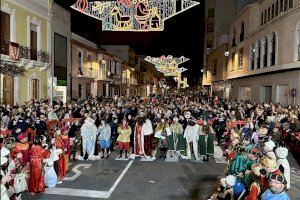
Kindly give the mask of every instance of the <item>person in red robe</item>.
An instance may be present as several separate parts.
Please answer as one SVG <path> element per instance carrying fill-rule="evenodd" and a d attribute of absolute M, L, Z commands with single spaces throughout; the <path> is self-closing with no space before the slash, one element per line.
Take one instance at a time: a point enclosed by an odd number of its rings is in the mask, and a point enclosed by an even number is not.
<path fill-rule="evenodd" d="M 65 140 L 65 142 L 62 135 L 61 134 L 61 130 L 57 130 L 56 132 L 55 143 L 56 149 L 61 149 L 62 151 L 63 152 L 59 155 L 58 166 L 58 180 L 60 181 L 66 176 L 67 172 L 67 168 L 65 158 L 66 154 L 68 151 L 68 146 L 66 142 L 65 144 L 66 139 L 64 136 Z M 69 144 L 69 149 L 70 147 L 70 142 Z"/>
<path fill-rule="evenodd" d="M 29 166 L 30 158 L 30 150 L 28 142 L 28 135 L 26 131 L 25 133 L 21 133 L 17 138 L 19 142 L 16 142 L 15 145 L 16 150 L 20 151 L 22 154 L 21 163 L 22 167 Z"/>
<path fill-rule="evenodd" d="M 142 128 L 143 122 L 141 117 L 140 116 L 137 120 L 136 127 L 135 125 L 134 138 L 134 154 L 137 155 L 143 155 L 142 140 L 141 142 L 142 132 Z"/>
<path fill-rule="evenodd" d="M 43 170 L 43 160 L 48 158 L 50 155 L 50 151 L 46 149 L 42 146 L 45 142 L 46 138 L 42 135 L 38 135 L 35 139 L 34 143 L 31 148 L 30 155 L 30 171 L 29 188 L 29 192 L 33 195 L 40 192 L 44 192 L 45 190 L 45 184 Z"/>
<path fill-rule="evenodd" d="M 69 159 L 70 154 L 71 150 L 71 144 L 70 140 L 68 136 L 69 129 L 66 127 L 65 127 L 62 129 L 62 133 L 61 137 L 63 141 L 65 149 L 64 156 L 64 160 L 65 162 L 64 167 L 65 165 L 65 169 L 66 173 L 68 171 Z"/>

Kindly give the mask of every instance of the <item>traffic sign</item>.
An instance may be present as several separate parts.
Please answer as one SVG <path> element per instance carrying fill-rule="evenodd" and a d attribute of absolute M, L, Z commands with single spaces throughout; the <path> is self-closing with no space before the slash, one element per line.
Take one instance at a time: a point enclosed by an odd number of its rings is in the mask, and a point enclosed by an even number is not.
<path fill-rule="evenodd" d="M 297 93 L 296 92 L 296 88 L 292 88 L 291 91 L 291 95 L 292 97 L 296 97 Z"/>

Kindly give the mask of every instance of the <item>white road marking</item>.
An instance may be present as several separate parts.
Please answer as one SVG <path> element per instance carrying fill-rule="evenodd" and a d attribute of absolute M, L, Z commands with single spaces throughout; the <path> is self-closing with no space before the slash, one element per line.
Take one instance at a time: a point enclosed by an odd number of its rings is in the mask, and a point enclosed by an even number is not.
<path fill-rule="evenodd" d="M 130 167 L 132 165 L 133 161 L 130 161 L 125 168 L 121 174 L 112 186 L 109 191 L 105 191 L 87 190 L 80 189 L 64 188 L 46 188 L 45 194 L 51 194 L 69 196 L 86 197 L 95 198 L 99 198 L 108 199 L 115 189 Z"/>
<path fill-rule="evenodd" d="M 84 169 L 87 169 L 93 165 L 91 164 L 78 164 L 78 165 L 72 168 L 72 170 L 75 174 L 74 176 L 70 177 L 66 177 L 62 180 L 69 181 L 73 181 L 81 175 L 81 171 L 78 170 L 79 167 L 84 167 Z"/>

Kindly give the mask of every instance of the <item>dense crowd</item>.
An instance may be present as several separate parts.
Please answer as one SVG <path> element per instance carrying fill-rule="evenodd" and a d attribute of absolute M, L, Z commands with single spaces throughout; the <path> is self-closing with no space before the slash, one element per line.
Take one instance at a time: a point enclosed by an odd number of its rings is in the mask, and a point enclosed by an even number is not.
<path fill-rule="evenodd" d="M 245 199 L 249 200 L 260 199 L 266 200 L 289 199 L 287 191 L 290 187 L 290 169 L 287 157 L 289 152 L 287 144 L 299 145 L 300 117 L 300 106 L 290 106 L 285 108 L 276 103 L 267 103 L 261 104 L 248 101 L 239 102 L 207 97 L 196 91 L 189 91 L 179 92 L 175 90 L 171 93 L 160 95 L 152 95 L 147 98 L 134 97 L 130 98 L 121 97 L 79 100 L 65 104 L 59 98 L 50 106 L 49 101 L 35 100 L 27 102 L 23 105 L 0 105 L 1 119 L 1 199 L 20 199 L 23 192 L 28 190 L 32 195 L 45 191 L 45 187 L 54 187 L 61 182 L 68 172 L 68 159 L 88 160 L 98 160 L 107 159 L 113 151 L 118 152 L 118 159 L 134 159 L 140 157 L 153 160 L 170 158 L 189 159 L 196 160 L 200 163 L 207 162 L 214 154 L 214 140 L 221 146 L 228 161 L 226 176 L 220 180 L 219 186 L 209 199 Z M 158 150 L 158 154 L 154 156 L 154 149 Z"/>

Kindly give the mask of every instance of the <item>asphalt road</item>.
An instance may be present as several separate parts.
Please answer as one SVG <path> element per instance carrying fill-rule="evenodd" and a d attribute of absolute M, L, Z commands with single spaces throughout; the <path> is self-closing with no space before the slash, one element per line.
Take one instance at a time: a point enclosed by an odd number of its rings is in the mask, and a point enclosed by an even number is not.
<path fill-rule="evenodd" d="M 74 167 L 82 173 L 74 180 L 64 181 L 54 189 L 63 188 L 56 192 L 60 194 L 49 194 L 45 193 L 39 194 L 33 197 L 29 194 L 24 194 L 22 199 L 68 200 L 71 199 L 77 200 L 82 199 L 102 199 L 98 198 L 83 197 L 85 192 L 89 196 L 92 191 L 103 191 L 103 193 L 111 190 L 118 178 L 122 177 L 118 184 L 111 193 L 108 199 L 119 200 L 117 199 L 128 200 L 184 200 L 205 199 L 214 191 L 218 178 L 224 175 L 225 164 L 217 163 L 212 159 L 207 163 L 201 163 L 191 162 L 187 160 L 181 160 L 177 163 L 169 162 L 162 160 L 156 160 L 152 162 L 142 162 L 137 159 L 132 161 L 117 161 L 113 159 L 114 155 L 109 160 L 87 161 L 77 161 L 70 166 L 71 171 L 67 177 L 73 177 L 77 173 L 73 173 Z M 77 192 L 81 193 L 82 196 L 72 196 Z M 126 167 L 129 169 L 124 173 Z M 89 163 L 92 165 L 88 167 Z"/>
<path fill-rule="evenodd" d="M 207 163 L 200 163 L 179 159 L 179 163 L 171 162 L 167 162 L 158 159 L 152 162 L 143 162 L 138 159 L 125 161 L 116 161 L 117 154 L 112 154 L 108 160 L 85 161 L 75 161 L 70 167 L 70 172 L 67 179 L 70 180 L 64 180 L 62 184 L 57 185 L 54 189 L 50 189 L 43 193 L 32 196 L 29 193 L 23 194 L 22 199 L 27 200 L 31 199 L 44 200 L 81 200 L 107 199 L 116 200 L 204 200 L 214 191 L 217 182 L 219 178 L 224 176 L 225 164 L 218 162 L 218 159 L 212 159 Z M 292 155 L 290 154 L 288 158 L 291 166 L 291 188 L 288 192 L 291 199 L 300 199 L 300 169 L 299 165 Z"/>

